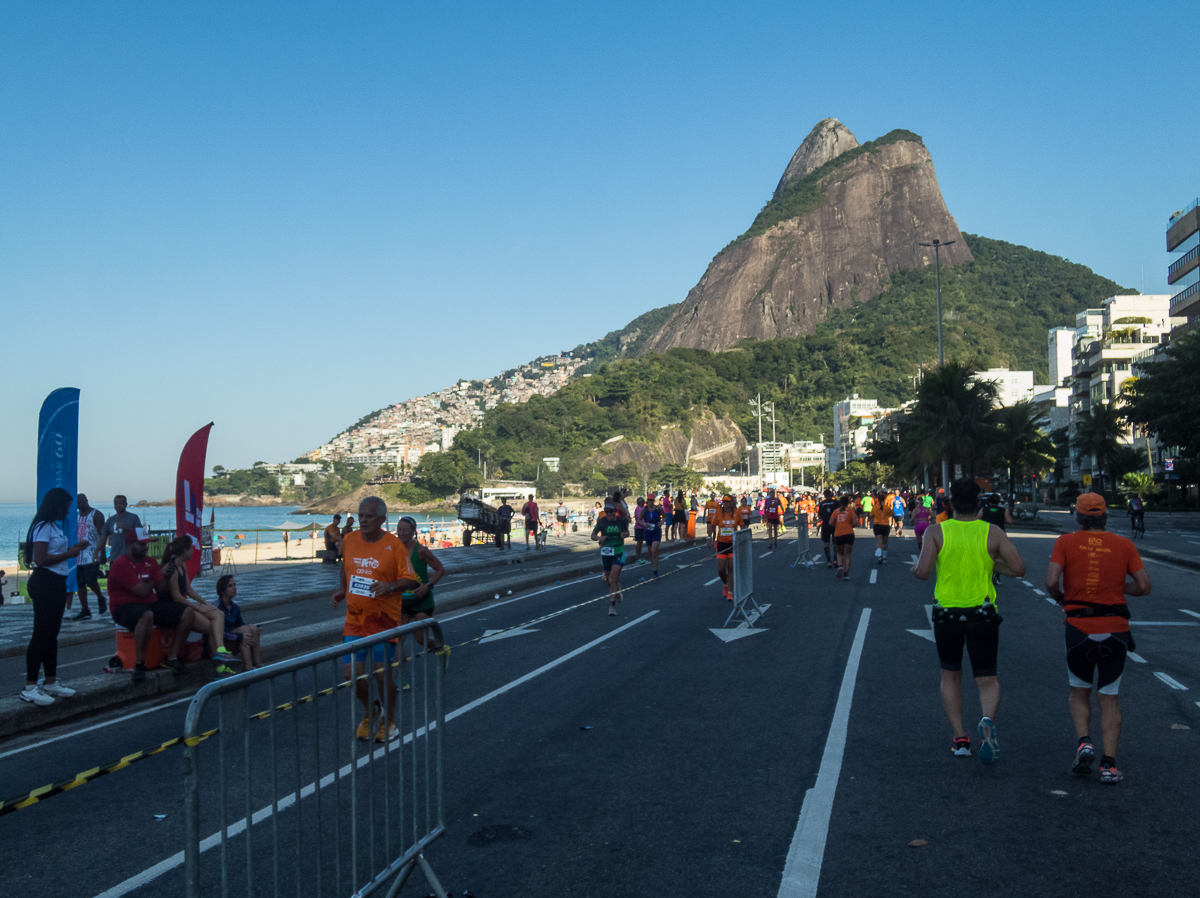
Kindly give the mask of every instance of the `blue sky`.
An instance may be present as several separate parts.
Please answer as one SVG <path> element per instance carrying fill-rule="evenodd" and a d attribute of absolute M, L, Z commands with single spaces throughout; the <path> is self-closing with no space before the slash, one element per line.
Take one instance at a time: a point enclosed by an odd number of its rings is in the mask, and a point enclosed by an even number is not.
<path fill-rule="evenodd" d="M 1108 4 L 1007 4 L 978 9 L 861 4 L 704 3 L 200 4 L 44 2 L 0 8 L 0 283 L 3 290 L 3 452 L 0 501 L 31 501 L 38 407 L 56 386 L 81 387 L 81 489 L 153 499 L 171 496 L 178 452 L 192 431 L 212 419 L 209 465 L 295 458 L 375 408 L 600 336 L 651 308 L 683 299 L 713 255 L 752 221 L 800 141 L 820 118 L 835 115 L 863 142 L 900 126 L 921 133 L 932 153 L 947 203 L 962 229 L 1065 256 L 1135 289 L 1164 293 L 1168 215 L 1200 193 L 1194 164 L 1197 119 L 1186 95 L 1172 89 L 1172 16 Z"/>

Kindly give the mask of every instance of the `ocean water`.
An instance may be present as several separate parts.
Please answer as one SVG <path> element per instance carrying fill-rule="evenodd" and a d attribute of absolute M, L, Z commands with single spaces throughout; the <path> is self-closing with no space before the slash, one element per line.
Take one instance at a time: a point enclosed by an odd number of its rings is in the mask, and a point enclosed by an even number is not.
<path fill-rule="evenodd" d="M 235 533 L 245 534 L 250 543 L 255 539 L 253 531 L 259 531 L 257 537 L 260 543 L 282 542 L 282 526 L 292 529 L 308 525 L 319 531 L 332 522 L 332 515 L 309 516 L 289 514 L 295 506 L 272 507 L 222 507 L 204 510 L 205 522 L 215 513 L 215 528 L 219 536 L 225 530 L 226 539 L 231 539 Z M 25 537 L 36 508 L 32 503 L 0 504 L 0 561 L 11 561 L 17 557 L 17 546 Z M 175 507 L 130 507 L 128 510 L 138 515 L 145 526 L 158 530 L 174 529 L 175 523 Z M 454 523 L 453 515 L 435 515 L 413 514 L 418 523 Z M 107 517 L 114 513 L 112 505 L 93 505 Z M 398 515 L 393 513 L 389 515 L 389 529 L 393 529 Z"/>

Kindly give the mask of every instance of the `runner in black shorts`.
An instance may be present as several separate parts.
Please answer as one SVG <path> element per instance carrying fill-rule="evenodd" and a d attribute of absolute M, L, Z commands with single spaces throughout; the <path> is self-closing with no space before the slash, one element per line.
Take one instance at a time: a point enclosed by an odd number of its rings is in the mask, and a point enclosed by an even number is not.
<path fill-rule="evenodd" d="M 820 537 L 827 562 L 827 568 L 833 569 L 834 565 L 834 559 L 831 549 L 831 544 L 833 536 L 833 527 L 831 521 L 831 515 L 840 507 L 832 489 L 825 489 L 824 498 L 817 508 L 817 515 L 820 525 Z"/>
<path fill-rule="evenodd" d="M 615 502 L 609 498 L 592 532 L 592 539 L 601 543 L 601 560 L 609 587 L 610 599 L 609 616 L 616 616 L 616 604 L 621 600 L 619 582 L 620 574 L 625 562 L 624 541 L 629 535 L 629 520 L 618 511 Z"/>
<path fill-rule="evenodd" d="M 1054 545 L 1045 581 L 1046 592 L 1065 607 L 1066 657 L 1070 685 L 1069 706 L 1078 737 L 1073 774 L 1089 777 L 1096 752 L 1089 733 L 1092 713 L 1091 696 L 1094 682 L 1101 713 L 1103 752 L 1100 764 L 1100 782 L 1107 784 L 1118 784 L 1124 777 L 1114 762 L 1122 724 L 1118 693 L 1126 657 L 1135 647 L 1129 628 L 1130 612 L 1125 598 L 1150 595 L 1151 583 L 1139 554 L 1130 539 L 1106 531 L 1108 513 L 1104 498 L 1091 492 L 1076 498 L 1075 516 L 1079 531 L 1058 537 Z"/>
<path fill-rule="evenodd" d="M 979 757 L 983 764 L 993 764 L 1000 756 L 995 720 L 1000 699 L 1000 686 L 996 675 L 1000 617 L 995 607 L 996 591 L 992 579 L 993 570 L 1011 578 L 1025 575 L 1024 561 L 1002 530 L 976 518 L 980 489 L 973 480 L 962 479 L 951 484 L 952 519 L 930 526 L 918 562 L 910 569 L 919 580 L 926 580 L 937 571 L 933 626 L 941 672 L 940 694 L 944 710 L 953 731 L 952 753 L 963 758 L 971 754 L 971 741 L 963 726 L 962 659 L 964 646 L 969 653 L 984 715 L 977 726 L 980 739 Z"/>

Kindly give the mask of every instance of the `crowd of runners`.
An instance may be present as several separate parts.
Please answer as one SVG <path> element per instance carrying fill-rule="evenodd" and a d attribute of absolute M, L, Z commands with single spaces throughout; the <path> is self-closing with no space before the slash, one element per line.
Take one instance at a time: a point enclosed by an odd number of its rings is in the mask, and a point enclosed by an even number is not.
<path fill-rule="evenodd" d="M 972 756 L 972 740 L 963 723 L 962 673 L 964 652 L 969 656 L 981 703 L 977 752 L 982 764 L 994 764 L 1001 756 L 996 724 L 1001 693 L 997 674 L 1001 617 L 996 608 L 999 577 L 1024 578 L 1027 566 L 1005 531 L 1013 518 L 1003 499 L 970 480 L 959 480 L 946 490 L 875 489 L 864 493 L 783 494 L 769 488 L 753 504 L 748 497 L 710 494 L 702 509 L 706 540 L 713 551 L 725 601 L 732 601 L 734 537 L 757 517 L 765 530 L 768 547 L 776 547 L 788 506 L 818 531 L 828 569 L 835 569 L 835 580 L 850 581 L 856 530 L 867 529 L 874 540 L 873 564 L 887 564 L 890 539 L 904 537 L 907 522 L 918 545 L 917 559 L 909 569 L 918 580 L 935 579 L 932 625 L 941 674 L 939 694 L 952 734 L 950 750 L 956 757 Z M 1074 509 L 1078 532 L 1058 537 L 1045 576 L 1045 592 L 1063 607 L 1070 711 L 1077 733 L 1071 772 L 1089 777 L 1098 754 L 1090 734 L 1094 688 L 1101 714 L 1100 782 L 1113 785 L 1124 779 L 1115 762 L 1121 724 L 1118 692 L 1127 654 L 1134 650 L 1126 598 L 1150 594 L 1150 579 L 1132 541 L 1107 531 L 1107 505 L 1098 493 L 1079 496 Z M 637 498 L 631 512 L 626 495 L 619 491 L 604 502 L 591 536 L 599 545 L 609 596 L 608 614 L 616 616 L 622 593 L 620 574 L 627 563 L 648 563 L 657 578 L 662 529 L 675 521 L 656 494 Z M 633 559 L 627 559 L 625 540 L 635 539 Z M 691 535 L 699 537 L 699 513 Z"/>

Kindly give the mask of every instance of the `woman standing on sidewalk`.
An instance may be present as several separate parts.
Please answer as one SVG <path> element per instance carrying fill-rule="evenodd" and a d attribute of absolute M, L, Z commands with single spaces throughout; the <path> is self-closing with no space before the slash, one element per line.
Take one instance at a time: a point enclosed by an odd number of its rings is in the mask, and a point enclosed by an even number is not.
<path fill-rule="evenodd" d="M 77 557 L 89 543 L 83 542 L 68 546 L 63 525 L 72 504 L 72 497 L 65 489 L 54 487 L 47 491 L 40 504 L 27 534 L 26 562 L 34 568 L 26 586 L 34 606 L 33 631 L 26 652 L 26 683 L 19 699 L 41 706 L 51 705 L 56 697 L 72 697 L 76 692 L 57 679 L 57 640 L 66 606 L 68 566 L 69 559 Z M 38 685 L 39 669 L 44 671 L 44 684 Z"/>
<path fill-rule="evenodd" d="M 164 601 L 173 601 L 192 607 L 195 613 L 195 630 L 208 636 L 218 664 L 217 675 L 231 675 L 237 672 L 230 665 L 242 663 L 241 657 L 231 654 L 224 644 L 225 616 L 218 608 L 202 599 L 191 586 L 186 573 L 187 564 L 195 549 L 189 536 L 178 536 L 169 543 L 161 562 L 163 584 L 159 592 L 159 598 Z"/>

